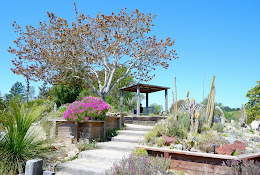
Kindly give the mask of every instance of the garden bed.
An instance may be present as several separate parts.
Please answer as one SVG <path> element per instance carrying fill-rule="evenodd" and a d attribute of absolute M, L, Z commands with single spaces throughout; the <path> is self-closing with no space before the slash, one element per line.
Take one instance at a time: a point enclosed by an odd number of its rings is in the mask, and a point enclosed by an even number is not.
<path fill-rule="evenodd" d="M 172 149 L 168 149 L 153 147 L 144 146 L 140 146 L 136 148 L 142 148 L 146 150 L 147 150 L 148 154 L 154 156 L 159 156 L 163 155 L 166 159 L 167 158 L 171 157 L 171 166 L 169 167 L 179 170 L 187 172 L 203 172 L 203 171 L 207 173 L 226 174 L 228 167 L 223 167 L 222 164 L 228 160 L 244 160 L 246 164 L 249 160 L 255 160 L 260 161 L 260 152 L 256 153 L 246 154 L 235 156 L 231 156 L 216 154 L 206 153 L 202 153 L 187 151 L 176 150 Z"/>

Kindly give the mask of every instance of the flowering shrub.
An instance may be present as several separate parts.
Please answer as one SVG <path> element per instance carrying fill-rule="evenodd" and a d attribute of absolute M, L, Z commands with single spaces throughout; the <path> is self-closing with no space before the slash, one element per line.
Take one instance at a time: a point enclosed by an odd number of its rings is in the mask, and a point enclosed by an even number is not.
<path fill-rule="evenodd" d="M 63 114 L 63 118 L 70 121 L 74 121 L 83 122 L 91 119 L 92 120 L 104 120 L 106 112 L 110 109 L 109 105 L 102 101 L 101 99 L 89 96 L 84 98 L 80 101 L 76 101 L 68 105 L 67 109 Z"/>
<path fill-rule="evenodd" d="M 131 156 L 128 158 L 123 158 L 119 163 L 115 164 L 114 165 L 111 169 L 106 171 L 106 175 L 156 175 L 161 174 L 166 175 L 171 173 L 166 172 L 171 163 L 171 159 L 167 159 L 158 157 L 155 158 L 147 156 L 142 157 L 136 156 Z"/>

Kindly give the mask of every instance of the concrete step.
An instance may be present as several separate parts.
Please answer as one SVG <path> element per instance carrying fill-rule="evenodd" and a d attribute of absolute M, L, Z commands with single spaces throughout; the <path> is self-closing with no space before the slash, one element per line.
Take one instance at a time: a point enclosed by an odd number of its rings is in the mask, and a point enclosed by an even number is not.
<path fill-rule="evenodd" d="M 143 136 L 138 136 L 124 135 L 119 135 L 115 137 L 113 137 L 111 141 L 124 142 L 137 143 L 141 143 L 143 139 Z"/>
<path fill-rule="evenodd" d="M 148 132 L 154 127 L 152 126 L 147 126 L 132 124 L 125 124 L 125 130 L 129 130 L 140 131 L 148 131 Z"/>
<path fill-rule="evenodd" d="M 101 161 L 107 161 L 113 163 L 122 159 L 122 157 L 128 157 L 131 153 L 133 151 L 128 150 L 126 151 L 114 149 L 96 149 L 94 150 L 89 150 L 78 153 L 80 154 L 78 155 L 79 159 L 82 159 L 89 158 Z"/>
<path fill-rule="evenodd" d="M 147 133 L 149 132 L 147 131 L 142 131 L 128 130 L 119 130 L 117 131 L 118 135 L 123 135 L 138 136 L 143 136 Z"/>
<path fill-rule="evenodd" d="M 110 169 L 113 164 L 112 162 L 106 161 L 101 161 L 89 158 L 86 158 L 82 159 L 77 159 L 63 163 L 58 165 L 58 169 L 60 169 L 60 171 L 55 174 L 59 175 L 65 174 L 78 175 L 100 175 L 105 173 L 105 170 Z"/>
<path fill-rule="evenodd" d="M 97 143 L 98 146 L 103 149 L 111 149 L 123 151 L 130 151 L 130 152 L 134 150 L 137 145 L 138 147 L 138 144 L 137 143 L 121 142 L 113 141 L 109 141 L 111 142 L 103 142 Z"/>

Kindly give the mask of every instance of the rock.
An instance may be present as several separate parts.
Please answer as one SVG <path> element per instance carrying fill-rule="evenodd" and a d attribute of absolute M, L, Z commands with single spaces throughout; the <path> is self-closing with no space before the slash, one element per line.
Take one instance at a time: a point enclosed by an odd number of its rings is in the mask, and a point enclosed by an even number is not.
<path fill-rule="evenodd" d="M 164 144 L 168 146 L 173 143 L 175 143 L 176 139 L 175 137 L 171 137 L 167 136 L 164 134 L 163 133 L 162 137 L 164 141 Z"/>
<path fill-rule="evenodd" d="M 175 149 L 182 150 L 183 150 L 183 145 L 181 144 L 176 144 L 175 147 Z"/>
<path fill-rule="evenodd" d="M 254 120 L 251 124 L 251 128 L 254 130 L 257 130 L 258 129 L 260 125 L 260 121 L 258 121 Z"/>
<path fill-rule="evenodd" d="M 69 161 L 71 159 L 69 157 L 65 157 L 64 159 L 65 161 Z"/>
<path fill-rule="evenodd" d="M 226 144 L 226 145 L 221 146 L 217 148 L 216 149 L 216 153 L 218 154 L 227 155 L 231 155 L 232 154 L 234 150 L 231 146 L 230 144 Z"/>
<path fill-rule="evenodd" d="M 216 152 L 217 154 L 230 155 L 236 150 L 238 154 L 241 154 L 243 150 L 244 151 L 245 151 L 246 145 L 244 142 L 236 140 L 233 144 L 229 145 L 231 144 L 226 144 L 217 148 L 216 147 Z"/>
<path fill-rule="evenodd" d="M 240 151 L 245 151 L 246 145 L 244 142 L 236 140 L 231 146 Z"/>
<path fill-rule="evenodd" d="M 69 158 L 74 157 L 76 156 L 76 152 L 72 151 L 70 151 L 69 150 L 68 155 Z"/>

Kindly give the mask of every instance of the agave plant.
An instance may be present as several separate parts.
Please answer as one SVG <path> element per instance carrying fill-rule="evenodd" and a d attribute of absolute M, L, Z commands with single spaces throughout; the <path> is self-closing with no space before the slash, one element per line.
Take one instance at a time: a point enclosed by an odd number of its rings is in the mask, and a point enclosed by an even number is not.
<path fill-rule="evenodd" d="M 30 159 L 42 148 L 43 140 L 41 138 L 44 133 L 42 127 L 34 125 L 34 127 L 32 124 L 39 121 L 43 112 L 47 107 L 43 105 L 39 106 L 34 106 L 29 109 L 27 109 L 25 104 L 18 103 L 11 100 L 10 105 L 6 111 L 0 115 L 0 124 L 1 122 L 3 127 L 4 133 L 0 134 L 0 160 L 1 164 L 0 169 L 0 174 L 12 174 L 17 172 L 21 173 L 21 162 L 24 162 Z"/>

